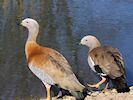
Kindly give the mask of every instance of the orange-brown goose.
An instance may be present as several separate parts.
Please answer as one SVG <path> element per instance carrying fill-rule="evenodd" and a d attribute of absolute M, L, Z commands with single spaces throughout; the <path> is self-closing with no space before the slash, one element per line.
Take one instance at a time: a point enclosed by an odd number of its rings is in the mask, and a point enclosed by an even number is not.
<path fill-rule="evenodd" d="M 50 91 L 51 85 L 53 85 L 57 84 L 62 88 L 67 90 L 73 94 L 77 99 L 82 99 L 86 96 L 86 92 L 85 95 L 83 92 L 85 92 L 84 90 L 86 90 L 84 86 L 80 83 L 73 72 L 71 67 L 65 57 L 61 54 L 55 50 L 51 48 L 45 47 L 40 46 L 36 41 L 36 39 L 38 35 L 39 29 L 39 25 L 37 21 L 33 19 L 29 18 L 25 18 L 27 19 L 22 20 L 21 25 L 27 28 L 29 32 L 27 41 L 25 46 L 25 50 L 27 61 L 29 68 L 42 82 L 45 85 L 47 93 L 47 97 L 46 100 L 50 100 L 51 99 L 50 95 Z"/>

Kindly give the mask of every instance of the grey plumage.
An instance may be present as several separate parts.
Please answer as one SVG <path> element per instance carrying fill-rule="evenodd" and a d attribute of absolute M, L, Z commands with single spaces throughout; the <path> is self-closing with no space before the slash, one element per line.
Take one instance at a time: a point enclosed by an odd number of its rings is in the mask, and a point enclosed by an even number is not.
<path fill-rule="evenodd" d="M 101 46 L 101 45 L 97 38 L 93 36 L 89 35 L 87 36 L 86 36 L 82 38 L 80 43 L 83 45 L 85 45 L 89 47 L 88 60 L 89 66 L 90 64 L 91 69 L 99 75 L 104 79 L 107 77 L 109 77 L 109 79 L 111 79 L 114 86 L 117 90 L 119 92 L 126 92 L 130 91 L 130 90 L 126 82 L 125 75 L 124 61 L 122 57 L 122 56 L 118 50 L 119 49 L 114 48 L 110 46 Z M 105 80 L 103 80 L 97 84 L 95 85 L 97 86 L 101 85 L 101 84 L 106 81 Z M 102 77 L 106 77 L 104 78 Z"/>

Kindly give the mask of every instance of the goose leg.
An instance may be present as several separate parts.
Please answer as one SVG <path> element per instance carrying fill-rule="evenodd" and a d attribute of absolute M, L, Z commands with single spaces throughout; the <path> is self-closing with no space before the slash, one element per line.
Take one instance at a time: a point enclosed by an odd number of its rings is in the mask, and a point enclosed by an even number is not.
<path fill-rule="evenodd" d="M 60 89 L 58 94 L 56 98 L 61 98 L 62 96 L 62 89 Z"/>
<path fill-rule="evenodd" d="M 102 92 L 104 92 L 102 93 L 108 92 L 108 88 L 109 82 L 108 82 Z"/>
<path fill-rule="evenodd" d="M 51 85 L 47 84 L 45 84 L 46 89 L 47 93 L 47 98 L 44 100 L 50 100 L 51 99 L 50 95 L 50 91 Z"/>
<path fill-rule="evenodd" d="M 88 84 L 88 86 L 92 87 L 99 88 L 101 84 L 103 84 L 106 80 L 106 78 L 102 77 L 101 76 L 102 80 L 96 84 L 92 85 Z"/>

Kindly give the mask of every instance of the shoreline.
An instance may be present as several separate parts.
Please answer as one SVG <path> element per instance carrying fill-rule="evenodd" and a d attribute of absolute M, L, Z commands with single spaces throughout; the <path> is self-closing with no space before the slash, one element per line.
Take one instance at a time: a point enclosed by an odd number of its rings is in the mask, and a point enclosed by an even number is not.
<path fill-rule="evenodd" d="M 124 93 L 116 93 L 118 92 L 114 89 L 108 89 L 110 90 L 104 93 L 99 91 L 98 91 L 91 93 L 89 96 L 89 93 L 85 99 L 86 100 L 101 100 L 99 99 L 106 100 L 132 100 L 133 98 L 133 86 L 130 87 L 130 92 Z M 64 96 L 64 97 L 60 99 L 52 98 L 52 100 L 77 100 L 72 96 Z M 43 100 L 45 99 L 41 99 L 39 100 Z"/>

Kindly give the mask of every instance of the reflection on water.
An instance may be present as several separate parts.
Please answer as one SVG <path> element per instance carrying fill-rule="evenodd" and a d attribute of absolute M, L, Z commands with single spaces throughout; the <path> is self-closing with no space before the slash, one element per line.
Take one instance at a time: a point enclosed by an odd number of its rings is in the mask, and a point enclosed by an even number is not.
<path fill-rule="evenodd" d="M 81 47 L 77 44 L 83 36 L 88 34 L 92 34 L 96 36 L 100 39 L 103 44 L 110 44 L 114 46 L 119 48 L 123 55 L 125 60 L 127 79 L 129 85 L 133 85 L 133 76 L 132 69 L 133 71 L 132 65 L 133 67 L 132 61 L 133 57 L 132 53 L 133 47 L 131 44 L 133 41 L 133 19 L 132 21 L 133 15 L 133 2 L 130 0 L 125 1 L 123 0 L 116 0 L 118 1 L 110 0 L 106 1 L 100 0 L 99 1 L 95 0 L 36 0 L 0 0 L 0 73 L 0 99 L 5 100 L 14 100 L 14 98 L 18 99 L 23 98 L 35 97 L 36 98 L 42 97 L 46 95 L 45 89 L 43 85 L 38 78 L 35 77 L 30 71 L 27 66 L 24 53 L 24 45 L 27 38 L 27 31 L 21 27 L 16 24 L 19 20 L 27 17 L 31 17 L 35 19 L 39 22 L 40 26 L 40 33 L 38 37 L 38 42 L 41 44 L 55 49 L 62 53 L 68 60 L 72 66 L 74 72 L 82 84 L 91 83 L 98 81 L 98 77 L 92 72 L 88 66 L 86 59 L 87 51 L 87 47 Z"/>

